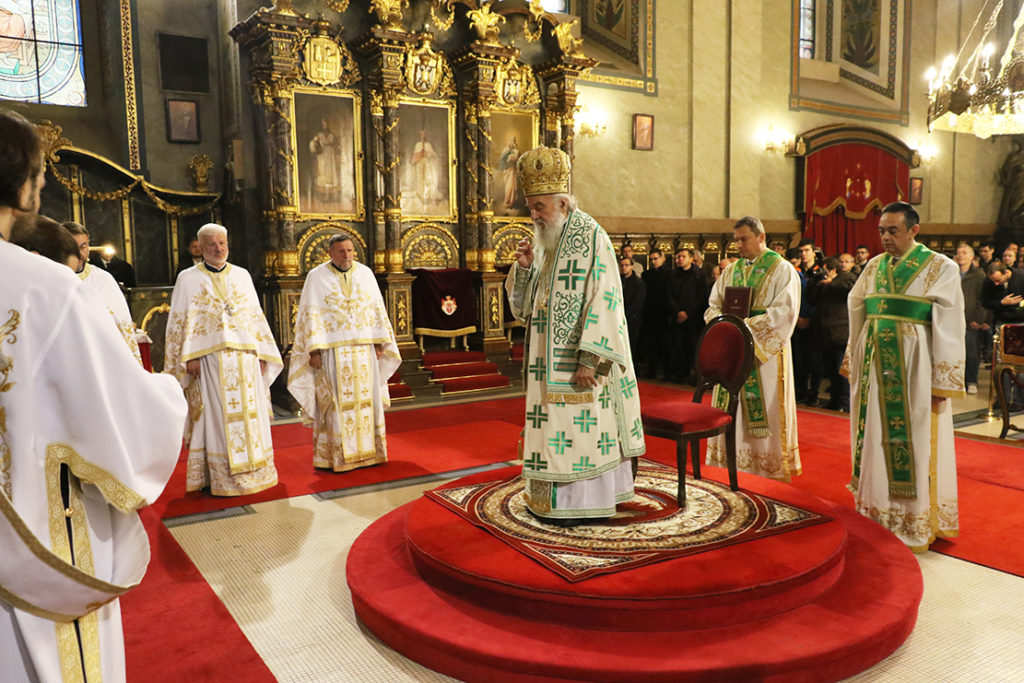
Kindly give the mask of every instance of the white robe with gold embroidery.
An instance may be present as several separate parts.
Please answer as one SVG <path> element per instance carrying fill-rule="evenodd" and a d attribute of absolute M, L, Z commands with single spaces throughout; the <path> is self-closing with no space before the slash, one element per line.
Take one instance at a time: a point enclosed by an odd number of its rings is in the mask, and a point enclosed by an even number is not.
<path fill-rule="evenodd" d="M 737 466 L 739 470 L 769 478 L 787 481 L 801 472 L 798 441 L 796 407 L 790 339 L 799 314 L 801 292 L 798 272 L 787 262 L 780 260 L 766 276 L 751 304 L 751 309 L 767 311 L 745 319 L 755 341 L 755 365 L 760 371 L 762 395 L 770 435 L 762 438 L 751 435 L 747 429 L 747 419 L 741 402 L 736 419 Z M 706 322 L 721 314 L 725 288 L 732 280 L 734 267 L 744 267 L 745 259 L 740 259 L 727 267 L 713 287 L 705 317 Z M 725 436 L 709 439 L 706 460 L 708 464 L 726 467 Z"/>
<path fill-rule="evenodd" d="M 174 379 L 145 372 L 127 351 L 100 299 L 66 268 L 0 240 L 0 490 L 0 679 L 6 682 L 83 680 L 125 681 L 124 649 L 119 604 L 114 597 L 140 581 L 150 558 L 147 537 L 135 510 L 158 498 L 177 460 L 187 405 Z M 61 499 L 61 478 L 69 482 L 68 505 Z"/>
<path fill-rule="evenodd" d="M 193 491 L 209 486 L 213 495 L 243 495 L 260 491 L 277 484 L 270 425 L 272 410 L 269 394 L 270 386 L 283 367 L 279 351 L 261 307 L 249 273 L 244 269 L 229 264 L 220 272 L 210 271 L 202 264 L 179 273 L 173 293 L 165 340 L 165 371 L 175 375 L 183 387 L 190 406 L 190 417 L 184 436 L 189 442 L 186 490 Z M 196 381 L 186 371 L 186 363 L 194 358 L 200 361 L 200 376 Z M 266 364 L 261 373 L 260 361 Z"/>
<path fill-rule="evenodd" d="M 79 278 L 97 293 L 112 317 L 126 343 L 138 361 L 142 364 L 137 337 L 137 333 L 125 297 L 116 281 L 111 274 L 86 262 L 84 269 L 78 274 Z"/>
<path fill-rule="evenodd" d="M 356 262 L 343 274 L 329 262 L 312 269 L 306 278 L 298 310 L 289 370 L 288 388 L 301 406 L 314 431 L 313 465 L 340 472 L 385 462 L 387 455 L 384 412 L 390 401 L 387 385 L 389 379 L 402 362 L 383 298 L 372 270 Z M 323 366 L 316 371 L 308 364 L 311 351 L 320 351 Z M 375 347 L 381 347 L 381 358 L 377 357 Z"/>
<path fill-rule="evenodd" d="M 890 498 L 886 460 L 882 447 L 881 410 L 879 404 L 877 366 L 872 367 L 865 424 L 858 426 L 857 413 L 862 390 L 861 375 L 868 330 L 864 299 L 875 292 L 875 279 L 883 254 L 872 259 L 859 277 L 849 297 L 850 337 L 847 354 L 851 392 L 851 449 L 855 448 L 860 428 L 865 432 L 859 481 L 854 493 L 855 503 L 859 511 L 890 530 L 915 551 L 922 552 L 938 537 L 958 536 L 958 504 L 952 402 L 948 398 L 964 396 L 965 332 L 964 304 L 959 269 L 949 258 L 936 254 L 909 285 L 903 294 L 932 300 L 931 325 L 900 323 L 902 330 L 901 346 L 905 368 L 905 392 L 914 457 L 917 500 Z M 947 398 L 936 406 L 932 405 L 932 396 Z"/>

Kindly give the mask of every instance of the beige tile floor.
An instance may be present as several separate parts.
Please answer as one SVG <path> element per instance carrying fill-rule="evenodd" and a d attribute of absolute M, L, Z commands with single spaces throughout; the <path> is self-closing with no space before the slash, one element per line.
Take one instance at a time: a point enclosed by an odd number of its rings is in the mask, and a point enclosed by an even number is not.
<path fill-rule="evenodd" d="M 345 578 L 346 555 L 355 538 L 375 519 L 437 485 L 436 481 L 329 498 L 306 496 L 252 505 L 248 514 L 175 525 L 170 530 L 217 593 L 275 676 L 282 682 L 409 682 L 454 680 L 423 667 L 394 652 L 362 627 L 355 618 Z M 874 668 L 849 680 L 860 682 L 1024 681 L 1024 579 L 931 552 L 919 556 L 925 588 L 917 626 L 903 646 Z"/>

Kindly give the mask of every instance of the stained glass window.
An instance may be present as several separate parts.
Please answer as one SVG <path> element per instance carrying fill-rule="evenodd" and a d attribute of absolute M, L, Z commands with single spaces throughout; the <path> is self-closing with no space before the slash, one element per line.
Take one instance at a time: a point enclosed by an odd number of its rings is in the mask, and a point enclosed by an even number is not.
<path fill-rule="evenodd" d="M 73 106 L 86 106 L 86 98 L 79 4 L 77 0 L 0 0 L 0 99 Z"/>
<path fill-rule="evenodd" d="M 815 37 L 815 8 L 816 0 L 800 0 L 799 7 L 799 54 L 801 58 L 814 59 Z"/>

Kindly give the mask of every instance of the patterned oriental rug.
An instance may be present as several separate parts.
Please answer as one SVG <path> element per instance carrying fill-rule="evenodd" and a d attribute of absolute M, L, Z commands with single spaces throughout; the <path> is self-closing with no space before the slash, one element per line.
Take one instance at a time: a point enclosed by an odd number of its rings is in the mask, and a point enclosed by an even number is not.
<path fill-rule="evenodd" d="M 563 528 L 542 523 L 526 510 L 521 476 L 430 490 L 423 494 L 571 582 L 746 542 L 829 521 L 829 517 L 747 491 L 731 491 L 727 485 L 711 480 L 687 479 L 687 509 L 680 510 L 674 497 L 677 486 L 676 469 L 641 459 L 633 499 L 619 505 L 615 516 L 603 522 Z"/>

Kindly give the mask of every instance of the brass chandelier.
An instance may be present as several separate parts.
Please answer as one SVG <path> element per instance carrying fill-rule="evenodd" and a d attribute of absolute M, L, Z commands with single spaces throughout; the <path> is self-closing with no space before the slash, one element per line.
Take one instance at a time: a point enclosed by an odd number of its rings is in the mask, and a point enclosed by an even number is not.
<path fill-rule="evenodd" d="M 1000 14 L 1010 15 L 1009 7 L 1004 13 L 1004 0 L 986 0 L 957 54 L 948 56 L 939 67 L 932 67 L 925 76 L 928 81 L 928 130 L 942 130 L 972 134 L 983 139 L 996 135 L 1024 134 L 1024 4 L 1014 19 L 1011 32 L 1004 46 L 999 37 Z M 980 33 L 977 27 L 984 20 Z M 1003 16 L 1004 27 L 1008 17 Z"/>

